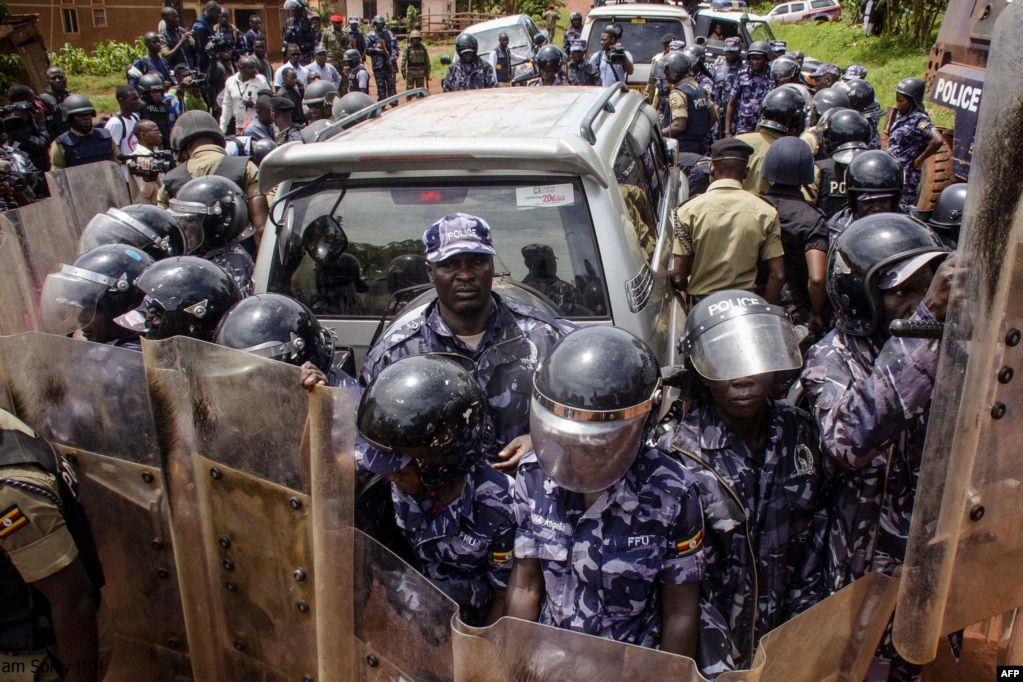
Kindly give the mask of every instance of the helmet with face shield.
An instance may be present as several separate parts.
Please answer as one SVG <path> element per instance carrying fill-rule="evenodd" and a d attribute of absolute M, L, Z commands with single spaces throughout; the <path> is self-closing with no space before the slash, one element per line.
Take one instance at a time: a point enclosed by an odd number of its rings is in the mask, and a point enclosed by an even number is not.
<path fill-rule="evenodd" d="M 654 354 L 644 343 L 625 330 L 607 326 L 596 326 L 576 330 L 557 342 L 535 372 L 530 417 L 530 431 L 537 458 L 545 473 L 560 486 L 571 491 L 584 493 L 604 490 L 622 478 L 636 459 L 660 398 L 660 367 Z"/>
<path fill-rule="evenodd" d="M 189 244 L 196 244 L 190 253 L 200 248 L 206 250 L 230 244 L 243 233 L 249 222 L 247 199 L 241 188 L 233 182 L 220 176 L 210 175 L 195 178 L 183 185 L 175 197 L 169 200 L 169 212 L 176 218 L 184 233 Z"/>
<path fill-rule="evenodd" d="M 218 326 L 214 341 L 218 344 L 298 366 L 309 361 L 324 373 L 330 372 L 334 351 L 333 337 L 330 332 L 322 327 L 311 310 L 300 302 L 290 297 L 273 293 L 265 293 L 249 297 L 239 302 L 224 315 Z"/>
<path fill-rule="evenodd" d="M 44 326 L 49 333 L 64 335 L 81 328 L 89 340 L 104 341 L 109 339 L 95 338 L 94 320 L 99 317 L 111 322 L 116 318 L 138 307 L 143 300 L 144 292 L 136 286 L 136 281 L 144 271 L 154 263 L 153 259 L 139 248 L 121 244 L 105 244 L 97 247 L 80 256 L 73 265 L 63 264 L 59 271 L 48 275 L 44 284 L 40 301 Z"/>
<path fill-rule="evenodd" d="M 380 451 L 367 453 L 365 464 L 372 471 L 383 474 L 394 473 L 410 462 L 415 463 L 420 480 L 427 488 L 435 488 L 466 472 L 484 457 L 487 439 L 490 432 L 486 399 L 473 376 L 454 361 L 434 356 L 412 356 L 403 358 L 381 370 L 365 390 L 358 410 L 357 425 L 362 438 Z"/>
<path fill-rule="evenodd" d="M 174 217 L 167 211 L 152 205 L 142 204 L 136 204 L 118 208 L 110 208 L 106 212 L 95 215 L 86 226 L 79 240 L 78 251 L 81 255 L 103 244 L 127 244 L 143 250 L 151 257 L 157 260 L 171 256 L 184 255 L 190 247 L 186 243 L 184 234 Z"/>

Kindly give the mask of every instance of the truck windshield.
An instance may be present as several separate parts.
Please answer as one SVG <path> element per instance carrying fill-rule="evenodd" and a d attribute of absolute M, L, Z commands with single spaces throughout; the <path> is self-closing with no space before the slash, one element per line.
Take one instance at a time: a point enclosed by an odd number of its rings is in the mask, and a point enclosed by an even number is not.
<path fill-rule="evenodd" d="M 666 34 L 673 34 L 677 40 L 685 40 L 684 24 L 676 19 L 658 19 L 635 17 L 631 19 L 623 19 L 615 22 L 623 31 L 621 42 L 623 46 L 632 55 L 634 63 L 649 63 L 655 54 L 662 52 L 661 38 Z M 593 23 L 587 46 L 588 56 L 600 51 L 600 35 L 611 21 L 606 19 L 595 19 Z"/>
<path fill-rule="evenodd" d="M 750 20 L 746 25 L 749 36 L 750 43 L 757 41 L 763 41 L 770 42 L 776 38 L 767 22 Z"/>
<path fill-rule="evenodd" d="M 585 197 L 579 179 L 553 176 L 520 178 L 478 183 L 426 184 L 362 185 L 328 180 L 311 196 L 298 198 L 289 204 L 280 253 L 271 268 L 269 290 L 294 296 L 311 307 L 320 317 L 377 317 L 385 313 L 396 291 L 428 283 L 421 239 L 426 227 L 445 215 L 461 211 L 487 220 L 493 232 L 495 270 L 546 295 L 569 318 L 608 318 L 607 293 Z M 318 262 L 316 229 L 307 229 L 316 218 L 332 213 L 350 240 L 345 254 L 331 262 Z"/>

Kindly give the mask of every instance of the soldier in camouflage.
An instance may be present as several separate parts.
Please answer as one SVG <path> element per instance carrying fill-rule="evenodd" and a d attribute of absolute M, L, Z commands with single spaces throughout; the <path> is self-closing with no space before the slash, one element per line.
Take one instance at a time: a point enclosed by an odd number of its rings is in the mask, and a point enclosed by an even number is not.
<path fill-rule="evenodd" d="M 373 28 L 366 37 L 366 53 L 371 57 L 371 63 L 379 101 L 396 94 L 395 74 L 397 70 L 397 63 L 398 55 L 397 42 L 392 33 L 385 28 L 385 18 L 377 14 L 372 21 Z"/>
<path fill-rule="evenodd" d="M 692 656 L 696 648 L 700 582 L 703 571 L 703 522 L 696 482 L 676 461 L 643 443 L 656 412 L 660 366 L 650 349 L 625 330 L 602 326 L 577 330 L 557 344 L 535 376 L 531 428 L 535 450 L 522 461 L 515 483 L 513 508 L 516 522 L 515 563 L 509 582 L 506 615 L 631 644 Z"/>
<path fill-rule="evenodd" d="M 498 84 L 496 72 L 493 66 L 478 56 L 478 40 L 470 34 L 464 33 L 456 38 L 455 49 L 459 59 L 450 65 L 442 83 L 442 92 L 449 92 L 493 88 Z"/>
<path fill-rule="evenodd" d="M 422 573 L 460 606 L 462 620 L 477 627 L 494 622 L 503 612 L 505 591 L 511 567 L 515 528 L 511 510 L 511 479 L 484 463 L 485 441 L 489 434 L 485 396 L 468 371 L 445 359 L 430 356 L 406 357 L 383 369 L 366 388 L 357 416 L 361 436 L 373 446 L 363 461 L 364 469 L 388 476 L 396 524 L 412 548 Z"/>
<path fill-rule="evenodd" d="M 345 61 L 344 54 L 350 46 L 350 39 L 344 24 L 344 18 L 339 15 L 331 15 L 330 20 L 330 28 L 322 33 L 321 40 L 321 45 L 327 49 L 327 61 L 337 70 L 338 74 L 344 74 Z M 342 78 L 339 90 L 342 95 L 347 93 L 348 83 L 347 78 Z"/>
<path fill-rule="evenodd" d="M 726 132 L 734 129 L 735 133 L 725 132 L 724 137 L 755 131 L 759 120 L 761 99 L 775 86 L 770 76 L 768 60 L 768 45 L 761 40 L 751 44 L 747 52 L 748 69 L 736 79 L 729 96 L 725 120 Z"/>
<path fill-rule="evenodd" d="M 422 43 L 422 35 L 420 31 L 414 30 L 409 33 L 407 46 L 401 61 L 401 74 L 406 82 L 406 90 L 417 88 L 428 88 L 430 77 L 430 59 L 426 48 Z"/>
<path fill-rule="evenodd" d="M 366 386 L 380 370 L 403 357 L 411 355 L 442 355 L 457 362 L 471 372 L 485 394 L 495 432 L 495 442 L 486 455 L 500 469 L 514 469 L 518 461 L 528 450 L 529 410 L 532 375 L 537 366 L 557 340 L 576 327 L 572 323 L 504 298 L 492 293 L 495 254 L 489 225 L 479 217 L 458 213 L 444 217 L 425 231 L 424 238 L 428 274 L 437 291 L 437 299 L 424 310 L 423 315 L 393 330 L 382 338 L 369 352 L 360 378 Z"/>
<path fill-rule="evenodd" d="M 806 412 L 769 398 L 776 372 L 797 370 L 802 363 L 794 332 L 782 308 L 767 305 L 760 297 L 734 289 L 709 295 L 691 310 L 681 344 L 695 399 L 693 408 L 674 430 L 663 437 L 657 448 L 678 459 L 698 481 L 705 526 L 700 635 L 696 660 L 703 675 L 712 679 L 723 671 L 752 668 L 755 649 L 763 635 L 822 599 L 823 573 L 823 545 L 827 523 L 825 488 L 828 476 L 819 450 L 816 425 Z M 744 351 L 729 343 L 729 326 L 740 336 L 746 336 L 754 324 L 761 334 L 772 329 L 772 341 Z M 713 342 L 704 331 L 713 328 Z"/>
<path fill-rule="evenodd" d="M 825 594 L 831 594 L 872 570 L 891 575 L 904 559 L 938 359 L 938 340 L 892 337 L 888 327 L 893 320 L 944 321 L 955 270 L 954 258 L 936 264 L 946 253 L 938 238 L 923 225 L 899 214 L 884 213 L 857 220 L 835 239 L 828 259 L 827 286 L 837 317 L 836 328 L 809 351 L 801 378 L 827 454 L 847 472 L 840 478 L 831 505 L 825 573 Z M 918 679 L 920 668 L 899 659 L 892 648 L 890 626 L 867 676 L 868 681 Z"/>
<path fill-rule="evenodd" d="M 741 39 L 737 37 L 726 38 L 722 57 L 715 62 L 712 71 L 713 84 L 712 91 L 712 99 L 720 112 L 726 111 L 732 90 L 743 68 L 743 64 L 741 52 Z M 734 123 L 728 133 L 734 135 L 735 128 Z"/>

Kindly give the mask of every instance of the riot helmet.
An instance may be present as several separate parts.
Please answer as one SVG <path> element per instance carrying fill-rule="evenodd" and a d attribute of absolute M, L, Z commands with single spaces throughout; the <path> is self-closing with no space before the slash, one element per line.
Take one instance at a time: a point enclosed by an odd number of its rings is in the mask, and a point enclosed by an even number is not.
<path fill-rule="evenodd" d="M 350 92 L 345 95 L 334 100 L 332 111 L 333 120 L 339 120 L 375 104 L 377 102 L 369 95 L 362 92 Z M 370 116 L 370 118 L 379 117 L 381 111 L 375 110 Z"/>
<path fill-rule="evenodd" d="M 789 134 L 800 134 L 805 126 L 805 113 L 806 101 L 804 96 L 792 88 L 782 86 L 772 90 L 765 95 L 761 103 L 759 127 Z"/>
<path fill-rule="evenodd" d="M 683 335 L 679 342 L 679 351 L 686 361 L 703 379 L 711 381 L 727 381 L 770 373 L 797 370 L 803 365 L 795 331 L 783 308 L 769 304 L 758 295 L 742 290 L 723 290 L 707 296 L 695 305 L 687 318 Z"/>
<path fill-rule="evenodd" d="M 876 332 L 885 315 L 882 288 L 891 288 L 928 262 L 947 253 L 938 237 L 925 225 L 907 216 L 897 213 L 881 213 L 856 220 L 835 238 L 828 255 L 826 267 L 826 286 L 828 295 L 836 314 L 836 326 L 840 331 L 855 336 L 868 336 Z M 894 267 L 904 262 L 913 272 L 900 272 Z"/>
<path fill-rule="evenodd" d="M 385 18 L 381 15 L 377 15 L 372 19 L 371 23 L 374 27 L 378 29 L 382 29 L 386 26 L 386 22 Z"/>
<path fill-rule="evenodd" d="M 171 148 L 176 153 L 185 152 L 193 141 L 200 138 L 210 138 L 218 145 L 222 147 L 226 145 L 226 140 L 216 119 L 207 112 L 199 110 L 191 110 L 182 114 L 175 123 L 171 132 Z"/>
<path fill-rule="evenodd" d="M 763 56 L 765 59 L 769 57 L 770 53 L 770 45 L 765 41 L 754 41 L 749 46 L 746 52 L 747 57 L 755 55 Z"/>
<path fill-rule="evenodd" d="M 207 250 L 232 243 L 247 227 L 249 218 L 247 200 L 243 191 L 230 180 L 215 175 L 194 178 L 181 187 L 176 196 L 170 200 L 170 211 L 179 222 L 190 243 L 195 241 L 197 247 Z"/>
<path fill-rule="evenodd" d="M 583 17 L 581 13 L 577 11 L 572 11 L 569 16 L 570 22 L 578 21 L 582 21 Z"/>
<path fill-rule="evenodd" d="M 111 322 L 120 316 L 135 309 L 141 304 L 144 294 L 135 284 L 140 275 L 155 261 L 142 250 L 125 244 L 103 244 L 80 255 L 73 265 L 62 264 L 58 272 L 48 275 L 43 287 L 40 303 L 44 326 L 49 333 L 64 335 L 81 328 L 89 340 L 105 341 L 105 339 L 94 339 L 89 330 L 97 314 Z"/>
<path fill-rule="evenodd" d="M 683 52 L 670 52 L 661 60 L 663 65 L 665 78 L 669 83 L 673 84 L 679 82 L 690 74 L 692 66 L 690 58 Z"/>
<path fill-rule="evenodd" d="M 812 99 L 812 105 L 817 113 L 821 117 L 824 113 L 833 108 L 847 108 L 850 106 L 848 94 L 843 90 L 833 87 L 824 88 L 815 93 Z"/>
<path fill-rule="evenodd" d="M 944 188 L 939 195 L 935 203 L 928 223 L 937 231 L 943 233 L 953 233 L 957 239 L 962 222 L 967 192 L 967 183 L 954 183 Z"/>
<path fill-rule="evenodd" d="M 832 156 L 835 161 L 847 166 L 857 154 L 868 149 L 871 135 L 871 129 L 870 124 L 863 115 L 853 109 L 831 109 L 822 129 L 822 138 L 826 153 Z"/>
<path fill-rule="evenodd" d="M 305 90 L 302 102 L 307 106 L 311 106 L 322 105 L 327 107 L 331 106 L 334 100 L 339 94 L 338 88 L 329 81 L 321 79 L 310 84 Z"/>
<path fill-rule="evenodd" d="M 363 439 L 383 452 L 383 456 L 366 456 L 366 466 L 377 473 L 393 473 L 410 461 L 415 464 L 421 481 L 427 488 L 435 488 L 467 472 L 484 457 L 490 430 L 485 396 L 473 376 L 454 361 L 435 356 L 426 355 L 405 357 L 382 369 L 366 388 L 357 412 L 357 426 Z"/>
<path fill-rule="evenodd" d="M 252 160 L 258 168 L 267 155 L 277 147 L 276 143 L 273 139 L 266 138 L 255 141 L 252 145 Z"/>
<path fill-rule="evenodd" d="M 787 83 L 797 79 L 800 73 L 800 67 L 797 61 L 783 56 L 777 58 L 771 62 L 770 71 L 771 78 L 777 83 Z"/>
<path fill-rule="evenodd" d="M 137 281 L 137 285 L 145 294 L 141 307 L 116 319 L 118 324 L 132 330 L 143 332 L 146 339 L 159 340 L 179 336 L 186 336 L 206 341 L 212 341 L 215 330 L 223 315 L 243 297 L 234 280 L 225 270 L 210 261 L 194 256 L 179 256 L 159 261 L 144 271 Z"/>
<path fill-rule="evenodd" d="M 851 79 L 844 82 L 844 88 L 847 92 L 851 109 L 862 112 L 874 102 L 875 98 L 874 90 L 872 85 L 866 81 L 861 79 Z"/>
<path fill-rule="evenodd" d="M 926 86 L 923 80 L 915 77 L 906 77 L 901 80 L 895 88 L 895 92 L 904 96 L 912 101 L 916 109 L 923 111 L 925 106 L 923 104 L 926 91 Z"/>
<path fill-rule="evenodd" d="M 682 51 L 683 54 L 688 57 L 691 63 L 691 68 L 695 71 L 699 71 L 704 66 L 706 51 L 704 47 L 700 45 L 690 45 L 685 47 Z"/>
<path fill-rule="evenodd" d="M 530 411 L 530 431 L 537 458 L 544 471 L 561 487 L 576 492 L 584 493 L 604 490 L 622 478 L 633 464 L 643 442 L 646 429 L 656 414 L 655 407 L 660 397 L 660 367 L 652 351 L 641 341 L 623 329 L 607 326 L 595 326 L 576 330 L 557 342 L 536 371 Z"/>
<path fill-rule="evenodd" d="M 141 249 L 154 259 L 158 260 L 167 257 L 183 255 L 191 249 L 186 242 L 185 235 L 175 218 L 166 210 L 147 204 L 134 204 L 121 208 L 111 208 L 106 211 L 93 217 L 83 231 L 78 244 L 78 253 L 82 254 L 104 244 L 127 244 Z"/>
<path fill-rule="evenodd" d="M 786 136 L 772 143 L 765 155 L 759 171 L 760 177 L 768 182 L 793 186 L 809 185 L 813 183 L 814 177 L 814 159 L 813 154 L 809 147 L 802 139 L 792 136 Z"/>
<path fill-rule="evenodd" d="M 223 316 L 216 330 L 214 342 L 221 345 L 298 366 L 308 361 L 325 373 L 330 372 L 334 351 L 334 340 L 332 334 L 323 328 L 311 310 L 299 301 L 284 295 L 273 293 L 263 293 L 246 298 L 236 304 Z"/>
<path fill-rule="evenodd" d="M 849 164 L 846 175 L 846 194 L 851 208 L 855 211 L 857 201 L 863 199 L 876 199 L 901 196 L 903 187 L 903 171 L 898 161 L 888 152 L 880 150 L 867 150 L 856 155 Z"/>
<path fill-rule="evenodd" d="M 391 260 L 386 269 L 387 291 L 391 293 L 414 286 L 429 284 L 430 280 L 426 268 L 427 262 L 424 256 L 416 254 L 405 254 Z"/>
<path fill-rule="evenodd" d="M 535 59 L 537 67 L 541 69 L 560 69 L 565 60 L 565 56 L 562 50 L 554 45 L 546 45 L 538 51 Z"/>
<path fill-rule="evenodd" d="M 458 55 L 461 55 L 466 52 L 478 53 L 478 41 L 474 35 L 467 33 L 462 33 L 456 38 L 455 45 L 455 50 Z"/>
<path fill-rule="evenodd" d="M 344 61 L 353 66 L 362 62 L 362 56 L 358 49 L 352 48 L 345 51 L 344 56 Z"/>
<path fill-rule="evenodd" d="M 137 89 L 140 93 L 163 92 L 167 89 L 162 76 L 158 73 L 147 73 L 140 78 Z"/>
<path fill-rule="evenodd" d="M 94 106 L 86 96 L 79 94 L 72 94 L 67 96 L 61 104 L 62 121 L 67 122 L 70 116 L 78 114 L 87 114 L 95 115 L 96 111 Z"/>

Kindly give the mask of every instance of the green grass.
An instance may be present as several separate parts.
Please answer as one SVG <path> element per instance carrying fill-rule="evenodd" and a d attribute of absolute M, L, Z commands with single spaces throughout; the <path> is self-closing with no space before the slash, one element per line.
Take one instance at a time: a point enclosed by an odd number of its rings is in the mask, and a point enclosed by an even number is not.
<path fill-rule="evenodd" d="M 844 22 L 772 25 L 772 29 L 778 38 L 787 41 L 789 49 L 797 49 L 812 57 L 844 68 L 851 64 L 859 64 L 868 69 L 868 80 L 874 86 L 876 99 L 885 108 L 895 105 L 895 87 L 901 79 L 908 76 L 925 77 L 927 59 L 933 39 L 922 45 L 904 36 L 864 37 L 861 26 L 853 26 Z M 951 110 L 931 106 L 928 111 L 936 125 L 950 127 L 955 119 Z"/>
<path fill-rule="evenodd" d="M 68 75 L 68 91 L 86 95 L 92 102 L 99 116 L 114 114 L 119 108 L 114 93 L 118 86 L 126 84 L 126 77 L 122 75 L 100 76 L 82 76 Z"/>

